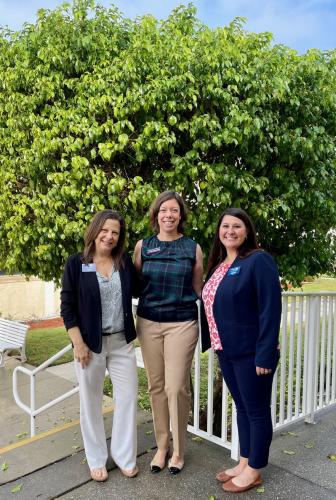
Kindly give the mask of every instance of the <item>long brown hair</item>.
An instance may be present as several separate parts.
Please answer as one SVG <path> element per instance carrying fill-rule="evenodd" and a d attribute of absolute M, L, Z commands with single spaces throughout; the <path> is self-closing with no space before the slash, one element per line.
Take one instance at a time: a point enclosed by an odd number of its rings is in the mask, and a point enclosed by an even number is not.
<path fill-rule="evenodd" d="M 245 224 L 247 232 L 246 238 L 238 249 L 238 255 L 241 257 L 245 257 L 254 251 L 260 248 L 257 241 L 256 231 L 253 223 L 250 217 L 243 209 L 237 208 L 228 208 L 220 215 L 212 247 L 210 251 L 207 270 L 207 278 L 214 269 L 226 258 L 227 254 L 225 247 L 219 239 L 219 231 L 223 218 L 227 215 L 235 217 L 241 220 Z"/>
<path fill-rule="evenodd" d="M 185 203 L 183 199 L 179 194 L 174 191 L 166 191 L 161 193 L 160 193 L 152 203 L 149 212 L 151 225 L 156 233 L 158 234 L 160 230 L 157 218 L 161 205 L 165 202 L 169 200 L 175 199 L 179 205 L 180 211 L 180 220 L 176 230 L 180 233 L 184 234 L 186 220 L 188 211 Z"/>
<path fill-rule="evenodd" d="M 125 239 L 126 233 L 124 218 L 116 211 L 110 209 L 106 209 L 96 213 L 91 220 L 91 221 L 84 234 L 84 243 L 83 260 L 86 264 L 92 262 L 95 251 L 95 240 L 106 222 L 106 220 L 110 219 L 119 221 L 120 227 L 120 232 L 118 242 L 115 248 L 112 249 L 111 254 L 113 257 L 115 269 L 119 270 L 119 269 L 124 266 Z"/>

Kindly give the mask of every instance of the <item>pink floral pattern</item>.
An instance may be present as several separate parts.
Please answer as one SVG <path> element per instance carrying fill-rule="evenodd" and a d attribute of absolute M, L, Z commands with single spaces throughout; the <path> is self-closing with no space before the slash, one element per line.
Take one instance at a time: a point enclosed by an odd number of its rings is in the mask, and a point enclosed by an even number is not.
<path fill-rule="evenodd" d="M 222 263 L 219 266 L 205 285 L 202 292 L 202 297 L 204 305 L 205 313 L 208 321 L 211 344 L 212 350 L 222 350 L 222 346 L 218 332 L 217 326 L 213 314 L 213 305 L 218 286 L 227 272 L 231 264 L 226 264 Z"/>

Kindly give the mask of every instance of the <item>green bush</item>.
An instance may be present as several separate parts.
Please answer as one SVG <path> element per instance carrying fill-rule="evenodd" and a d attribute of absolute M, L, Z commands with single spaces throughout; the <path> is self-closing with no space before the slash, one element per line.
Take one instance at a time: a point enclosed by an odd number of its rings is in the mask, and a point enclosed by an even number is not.
<path fill-rule="evenodd" d="M 107 207 L 118 209 L 126 216 L 131 249 L 135 240 L 148 234 L 147 208 L 157 192 L 170 188 L 180 191 L 190 207 L 189 232 L 207 252 L 215 230 L 218 214 L 228 205 L 245 207 L 255 221 L 262 246 L 276 257 L 283 279 L 296 285 L 307 275 L 334 272 L 335 244 L 329 229 L 336 226 L 335 186 L 336 88 L 336 51 L 324 52 L 313 49 L 302 55 L 287 47 L 274 45 L 270 33 L 247 33 L 241 19 L 236 19 L 227 27 L 211 29 L 199 22 L 192 6 L 178 8 L 163 22 L 149 16 L 132 21 L 123 17 L 117 9 L 94 6 L 92 0 L 76 0 L 52 11 L 40 9 L 36 24 L 27 24 L 18 32 L 0 31 L 0 269 L 59 280 L 67 256 L 82 247 L 83 232 L 94 211 Z"/>

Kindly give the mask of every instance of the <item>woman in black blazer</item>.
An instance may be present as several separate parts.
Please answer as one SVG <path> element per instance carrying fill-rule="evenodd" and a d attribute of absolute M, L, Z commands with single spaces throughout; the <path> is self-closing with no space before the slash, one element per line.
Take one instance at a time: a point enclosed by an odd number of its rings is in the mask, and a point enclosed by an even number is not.
<path fill-rule="evenodd" d="M 224 491 L 241 492 L 262 484 L 259 470 L 267 465 L 270 445 L 272 438 L 272 424 L 270 406 L 273 376 L 279 359 L 278 339 L 281 315 L 281 291 L 279 277 L 276 265 L 271 256 L 258 247 L 255 229 L 251 220 L 244 210 L 236 208 L 228 208 L 220 217 L 211 253 L 209 259 L 207 280 L 203 290 L 201 314 L 202 322 L 202 350 L 207 350 L 211 346 L 217 353 L 223 376 L 235 402 L 237 410 L 237 420 L 241 454 L 239 464 L 235 467 L 219 472 L 216 477 L 223 485 Z"/>
<path fill-rule="evenodd" d="M 138 472 L 136 460 L 137 373 L 135 353 L 132 341 L 136 336 L 132 312 L 132 297 L 136 292 L 137 277 L 132 261 L 124 252 L 125 235 L 125 221 L 117 212 L 107 209 L 95 214 L 85 233 L 83 253 L 72 255 L 67 261 L 62 281 L 61 300 L 61 314 L 73 345 L 76 372 L 79 384 L 80 402 L 80 421 L 87 461 L 92 479 L 104 482 L 107 478 L 106 461 L 108 456 L 102 411 L 103 387 L 106 367 L 111 378 L 115 403 L 111 444 L 111 455 L 123 474 L 128 477 L 134 477 Z"/>

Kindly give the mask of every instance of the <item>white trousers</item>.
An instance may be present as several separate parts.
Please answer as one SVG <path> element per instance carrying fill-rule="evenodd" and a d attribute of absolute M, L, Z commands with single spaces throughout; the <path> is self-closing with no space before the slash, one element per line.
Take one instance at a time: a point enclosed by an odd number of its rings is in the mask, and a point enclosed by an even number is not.
<path fill-rule="evenodd" d="M 125 469 L 132 469 L 136 466 L 137 444 L 137 429 L 136 425 L 137 411 L 137 400 L 138 384 L 135 351 L 132 343 L 127 344 L 123 333 L 118 333 L 108 336 L 104 336 L 102 340 L 102 352 L 98 354 L 92 352 L 92 358 L 88 366 L 83 369 L 79 362 L 75 361 L 76 374 L 79 383 L 80 405 L 80 423 L 88 466 L 92 468 L 99 468 L 105 466 L 108 456 L 102 411 L 103 387 L 106 368 L 107 368 L 113 385 L 114 410 L 111 440 L 111 456 L 118 467 Z"/>

